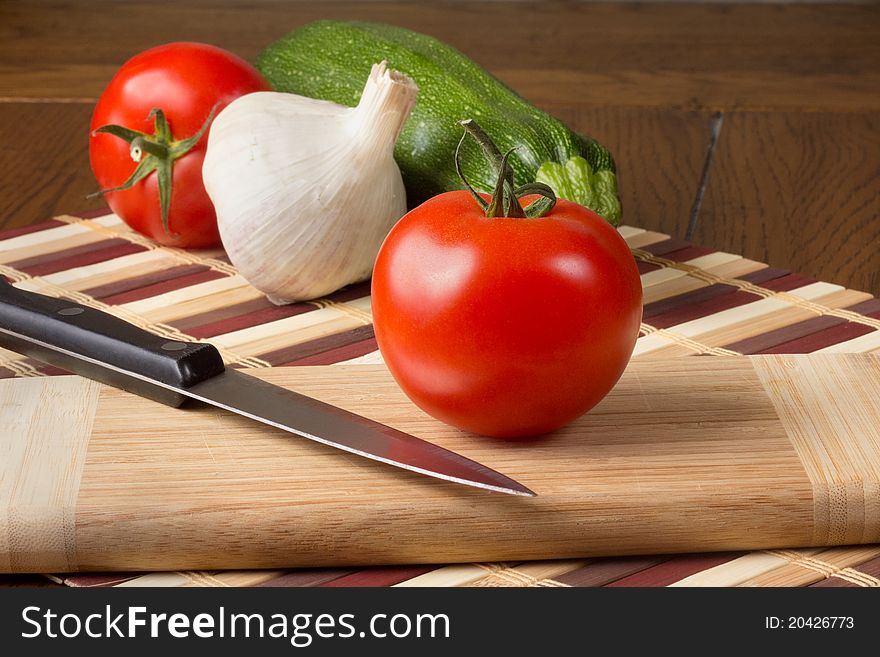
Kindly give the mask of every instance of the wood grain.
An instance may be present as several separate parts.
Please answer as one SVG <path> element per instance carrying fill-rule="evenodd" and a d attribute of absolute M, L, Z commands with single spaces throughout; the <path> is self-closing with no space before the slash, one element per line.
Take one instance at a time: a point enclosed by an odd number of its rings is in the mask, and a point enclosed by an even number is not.
<path fill-rule="evenodd" d="M 0 103 L 0 224 L 0 229 L 28 225 L 60 214 L 93 210 L 106 205 L 101 198 L 87 199 L 87 195 L 97 190 L 98 186 L 91 173 L 88 158 L 88 132 L 92 106 L 82 104 Z"/>
<path fill-rule="evenodd" d="M 533 442 L 492 441 L 459 432 L 427 417 L 407 400 L 382 366 L 297 367 L 252 371 L 257 375 L 429 439 L 510 475 L 540 493 L 532 500 L 465 489 L 336 451 L 212 408 L 171 409 L 104 386 L 100 391 L 76 501 L 74 557 L 64 563 L 90 569 L 274 568 L 278 567 L 575 558 L 597 555 L 747 549 L 875 540 L 880 532 L 880 508 L 868 507 L 864 497 L 835 494 L 834 486 L 880 487 L 875 463 L 880 459 L 880 436 L 876 405 L 864 404 L 864 395 L 877 394 L 880 358 L 853 355 L 692 358 L 633 362 L 611 395 L 573 425 Z M 834 381 L 834 393 L 809 398 L 826 412 L 810 411 L 813 433 L 791 430 L 793 411 L 785 392 L 803 396 L 805 366 L 822 382 Z M 8 543 L 36 541 L 55 527 L 7 527 Z M 825 458 L 835 463 L 834 479 L 824 487 L 811 464 Z M 28 381 L 5 380 L 0 387 L 7 395 Z M 81 379 L 62 377 L 39 382 L 50 388 Z M 3 569 L 28 570 L 29 561 L 0 564 Z M 56 405 L 45 405 L 48 425 L 56 422 Z M 17 498 L 5 494 L 1 502 L 14 514 Z M 15 431 L 3 439 L 14 446 L 23 438 Z M 58 568 L 49 554 L 38 565 Z M 822 513 L 831 498 L 835 510 L 831 517 Z M 776 368 L 754 368 L 770 359 Z"/>
<path fill-rule="evenodd" d="M 827 114 L 823 113 L 777 114 L 738 112 L 725 115 L 694 240 L 771 264 L 808 273 L 817 278 L 880 294 L 880 117 L 876 114 Z"/>
<path fill-rule="evenodd" d="M 610 148 L 619 161 L 619 183 L 625 222 L 684 237 L 709 138 L 709 114 L 655 109 L 640 111 L 631 109 L 587 108 L 566 104 L 545 107 L 577 129 L 592 135 Z M 0 141 L 14 145 L 10 150 L 0 150 L 0 229 L 27 225 L 58 214 L 90 211 L 104 206 L 103 200 L 85 198 L 97 188 L 88 164 L 88 131 L 91 106 L 82 104 L 0 103 Z M 657 167 L 655 162 L 666 162 L 665 166 Z"/>
<path fill-rule="evenodd" d="M 187 0 L 158 6 L 146 1 L 85 0 L 72 3 L 8 0 L 0 5 L 0 97 L 96 98 L 117 67 L 131 55 L 152 45 L 177 40 L 209 41 L 252 59 L 262 47 L 297 26 L 319 18 L 386 21 L 429 33 L 463 50 L 535 102 L 576 101 L 582 104 L 680 107 L 692 109 L 755 108 L 840 110 L 880 108 L 880 68 L 880 41 L 877 36 L 880 7 L 875 5 L 779 6 L 538 2 L 291 2 L 287 0 L 252 0 L 244 4 L 220 0 Z"/>
<path fill-rule="evenodd" d="M 837 359 L 823 355 L 810 358 L 791 356 L 752 359 L 754 366 L 814 487 L 814 543 L 854 544 L 880 541 L 880 450 L 880 430 L 876 427 L 880 414 L 880 401 L 877 397 L 880 360 L 855 357 Z M 828 398 L 849 397 L 862 412 L 851 414 L 827 403 Z M 853 368 L 863 368 L 861 372 L 853 377 Z"/>
<path fill-rule="evenodd" d="M 708 139 L 708 109 L 727 112 L 694 238 L 699 242 L 879 293 L 876 239 L 876 178 L 877 108 L 880 6 L 804 6 L 646 5 L 571 3 L 507 3 L 299 2 L 263 0 L 243 5 L 226 0 L 186 1 L 156 7 L 153 3 L 88 0 L 76 4 L 6 1 L 0 8 L 0 97 L 84 101 L 60 104 L 0 103 L 0 139 L 11 146 L 0 153 L 0 228 L 27 225 L 55 214 L 95 209 L 102 201 L 83 198 L 95 188 L 87 164 L 85 137 L 90 104 L 118 67 L 131 54 L 156 43 L 178 39 L 209 41 L 252 59 L 263 46 L 295 26 L 321 17 L 383 20 L 430 33 L 458 47 L 535 102 L 608 144 L 617 157 L 626 222 L 683 237 L 698 194 Z M 802 187 L 789 166 L 788 142 L 798 143 L 803 126 L 819 126 L 804 157 L 816 164 Z M 500 48 L 482 29 L 489 17 L 504 29 L 492 32 L 528 45 L 524 48 Z M 61 29 L 78 34 L 78 40 L 54 38 Z M 772 112 L 728 113 L 738 108 L 779 110 Z M 749 215 L 736 211 L 743 193 Z M 807 231 L 797 222 L 800 215 L 808 216 Z M 760 184 L 748 190 L 751 176 Z"/>
<path fill-rule="evenodd" d="M 637 109 L 623 107 L 597 108 L 582 105 L 547 103 L 543 107 L 575 129 L 592 136 L 608 147 L 616 158 L 620 197 L 622 202 L 624 223 L 661 232 L 679 238 L 685 238 L 710 139 L 710 113 L 649 108 Z"/>
<path fill-rule="evenodd" d="M 30 378 L 0 387 L 0 404 L 3 432 L 0 442 L 0 462 L 3 468 L 0 480 L 0 572 L 46 572 L 51 570 L 70 571 L 77 570 L 75 507 L 99 394 L 99 384 L 79 377 L 64 377 L 64 379 Z"/>

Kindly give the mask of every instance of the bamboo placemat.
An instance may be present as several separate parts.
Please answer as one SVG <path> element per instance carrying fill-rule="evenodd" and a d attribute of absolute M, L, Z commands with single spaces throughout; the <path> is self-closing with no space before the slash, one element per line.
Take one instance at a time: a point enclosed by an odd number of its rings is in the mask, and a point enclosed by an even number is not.
<path fill-rule="evenodd" d="M 288 365 L 326 365 L 343 362 L 377 362 L 380 358 L 372 331 L 368 282 L 351 286 L 324 299 L 282 307 L 273 306 L 239 276 L 221 250 L 194 252 L 158 246 L 131 231 L 113 214 L 84 217 L 63 216 L 35 226 L 0 233 L 0 273 L 21 287 L 55 296 L 63 296 L 106 311 L 172 339 L 212 341 L 233 367 L 264 367 Z M 818 281 L 738 256 L 697 246 L 654 232 L 626 226 L 619 229 L 637 257 L 645 294 L 644 319 L 634 358 L 734 354 L 880 351 L 880 301 L 869 294 Z M 56 582 L 70 586 L 516 586 L 880 586 L 880 544 L 853 547 L 529 562 L 282 571 L 235 571 L 45 575 Z M 55 375 L 62 371 L 0 348 L 0 378 Z"/>

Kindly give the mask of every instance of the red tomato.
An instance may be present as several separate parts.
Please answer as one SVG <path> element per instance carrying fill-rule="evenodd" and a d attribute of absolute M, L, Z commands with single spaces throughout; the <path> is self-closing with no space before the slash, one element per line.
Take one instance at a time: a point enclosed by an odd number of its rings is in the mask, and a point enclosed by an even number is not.
<path fill-rule="evenodd" d="M 155 134 L 154 120 L 148 116 L 155 107 L 164 111 L 174 141 L 180 141 L 196 135 L 218 103 L 217 112 L 237 97 L 251 92 L 269 90 L 270 86 L 255 68 L 237 56 L 214 46 L 181 42 L 155 47 L 137 55 L 123 65 L 100 97 L 91 119 L 91 131 L 106 125 L 119 125 L 150 135 Z M 203 185 L 201 172 L 208 136 L 206 131 L 194 146 L 173 163 L 168 231 L 163 224 L 157 174 L 153 172 L 129 189 L 105 194 L 109 207 L 134 229 L 160 243 L 182 247 L 209 247 L 221 244 L 214 209 Z M 90 158 L 92 169 L 102 189 L 110 189 L 121 185 L 131 176 L 137 165 L 132 159 L 129 142 L 112 134 L 98 133 L 90 138 Z"/>
<path fill-rule="evenodd" d="M 406 214 L 391 231 L 378 254 L 372 282 L 372 308 L 377 341 L 389 369 L 405 393 L 424 411 L 447 423 L 472 432 L 497 437 L 535 436 L 554 430 L 588 411 L 608 393 L 625 369 L 638 335 L 642 311 L 642 291 L 638 269 L 627 245 L 614 228 L 595 213 L 575 203 L 560 200 L 549 214 L 540 218 L 488 217 L 465 190 L 441 194 Z"/>

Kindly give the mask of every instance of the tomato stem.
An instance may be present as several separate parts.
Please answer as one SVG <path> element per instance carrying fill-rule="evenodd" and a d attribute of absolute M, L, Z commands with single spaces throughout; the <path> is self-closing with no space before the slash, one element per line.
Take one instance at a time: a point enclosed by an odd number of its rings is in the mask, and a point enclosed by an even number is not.
<path fill-rule="evenodd" d="M 198 131 L 190 137 L 182 140 L 175 140 L 163 111 L 159 108 L 152 109 L 147 118 L 154 120 L 154 134 L 149 134 L 118 125 L 106 125 L 93 130 L 92 136 L 101 133 L 110 134 L 127 142 L 130 146 L 130 156 L 137 165 L 127 180 L 119 186 L 101 190 L 89 197 L 130 189 L 153 172 L 157 171 L 160 204 L 163 226 L 169 236 L 174 237 L 169 227 L 173 163 L 192 149 L 205 133 L 213 119 L 219 105 L 217 102 L 213 107 L 208 116 Z"/>
<path fill-rule="evenodd" d="M 499 217 L 534 218 L 543 216 L 550 212 L 555 205 L 557 200 L 555 193 L 548 185 L 535 181 L 515 188 L 513 170 L 509 163 L 509 159 L 515 148 L 502 155 L 497 147 L 485 131 L 471 118 L 459 122 L 465 130 L 455 152 L 455 162 L 456 170 L 465 187 L 471 194 L 489 218 Z M 482 149 L 484 155 L 494 170 L 497 180 L 490 202 L 486 202 L 465 178 L 461 166 L 461 147 L 469 134 Z M 541 197 L 523 208 L 519 201 L 520 197 L 528 194 L 536 194 Z"/>
<path fill-rule="evenodd" d="M 159 142 L 152 141 L 142 136 L 138 136 L 130 142 L 130 153 L 131 157 L 134 162 L 140 162 L 144 153 L 151 155 L 161 159 L 167 159 L 169 155 L 169 150 L 167 146 Z"/>

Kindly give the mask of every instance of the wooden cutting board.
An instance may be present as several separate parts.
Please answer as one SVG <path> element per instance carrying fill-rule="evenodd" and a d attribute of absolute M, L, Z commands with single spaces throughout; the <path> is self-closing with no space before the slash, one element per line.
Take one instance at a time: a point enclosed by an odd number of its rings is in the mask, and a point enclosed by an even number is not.
<path fill-rule="evenodd" d="M 172 409 L 75 376 L 0 380 L 0 572 L 249 568 L 544 559 L 602 555 L 825 545 L 880 541 L 880 358 L 868 355 L 821 354 L 808 356 L 704 357 L 633 361 L 616 388 L 598 407 L 569 427 L 537 440 L 504 442 L 461 433 L 426 416 L 404 397 L 383 366 L 361 365 L 254 370 L 250 373 L 436 442 L 508 474 L 539 493 L 534 500 L 491 493 L 442 482 L 358 458 L 212 408 Z"/>

